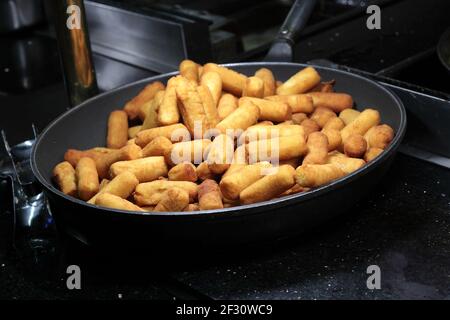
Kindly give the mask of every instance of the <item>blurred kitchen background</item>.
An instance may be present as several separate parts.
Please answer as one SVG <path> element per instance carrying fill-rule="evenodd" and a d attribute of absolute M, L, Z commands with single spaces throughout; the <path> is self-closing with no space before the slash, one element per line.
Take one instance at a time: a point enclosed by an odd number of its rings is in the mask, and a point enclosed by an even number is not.
<path fill-rule="evenodd" d="M 292 0 L 228 0 L 218 1 L 196 0 L 161 1 L 153 0 L 85 0 L 85 5 L 92 50 L 99 88 L 103 91 L 156 74 L 175 70 L 182 59 L 189 58 L 199 62 L 214 61 L 220 63 L 244 61 L 255 61 L 263 57 L 292 4 Z M 322 59 L 406 81 L 412 84 L 449 94 L 449 74 L 439 62 L 436 52 L 437 44 L 449 23 L 450 2 L 443 0 L 320 0 L 297 46 L 296 61 L 305 62 L 315 59 Z M 48 88 L 62 86 L 62 79 L 52 15 L 52 0 L 0 0 L 0 95 L 11 96 L 34 94 L 43 95 L 42 106 L 30 106 L 26 115 L 20 112 L 29 121 L 21 121 L 24 127 L 23 133 L 14 142 L 26 139 L 31 119 L 41 129 L 66 107 L 60 99 L 56 103 L 53 96 L 64 92 Z M 382 30 L 369 30 L 365 27 L 367 18 L 366 7 L 372 4 L 378 4 L 382 10 Z M 23 99 L 18 98 L 17 104 L 27 104 Z M 6 129 L 13 125 L 10 121 L 5 121 Z"/>

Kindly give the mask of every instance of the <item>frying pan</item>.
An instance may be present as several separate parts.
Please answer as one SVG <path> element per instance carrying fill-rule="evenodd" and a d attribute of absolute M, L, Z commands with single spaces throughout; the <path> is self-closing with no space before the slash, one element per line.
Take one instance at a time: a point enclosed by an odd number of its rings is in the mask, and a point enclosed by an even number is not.
<path fill-rule="evenodd" d="M 396 132 L 395 138 L 382 155 L 362 168 L 349 175 L 324 186 L 303 193 L 254 204 L 216 210 L 189 212 L 167 212 L 153 213 L 131 212 L 98 207 L 65 195 L 52 185 L 51 176 L 53 167 L 63 159 L 64 152 L 69 148 L 84 149 L 104 145 L 107 128 L 107 119 L 110 112 L 121 107 L 151 81 L 165 82 L 178 72 L 161 75 L 136 82 L 97 96 L 71 109 L 52 122 L 37 139 L 32 152 L 31 161 L 34 174 L 43 186 L 49 200 L 58 230 L 89 245 L 126 248 L 145 246 L 170 248 L 180 250 L 192 250 L 202 247 L 226 247 L 252 243 L 264 243 L 296 235 L 334 217 L 347 210 L 374 187 L 389 167 L 404 135 L 406 124 L 406 113 L 401 101 L 392 93 L 372 80 L 343 71 L 317 66 L 318 71 L 324 80 L 336 79 L 336 90 L 349 93 L 354 97 L 358 111 L 372 106 L 380 111 L 382 122 L 390 125 Z M 292 50 L 286 50 L 286 45 L 290 46 L 298 35 L 298 23 L 310 14 L 313 4 L 309 1 L 297 1 L 283 25 L 275 45 L 282 47 L 276 54 L 279 60 L 291 58 Z M 253 75 L 261 66 L 272 70 L 277 79 L 285 80 L 307 65 L 284 62 L 232 63 L 225 66 L 247 75 Z"/>

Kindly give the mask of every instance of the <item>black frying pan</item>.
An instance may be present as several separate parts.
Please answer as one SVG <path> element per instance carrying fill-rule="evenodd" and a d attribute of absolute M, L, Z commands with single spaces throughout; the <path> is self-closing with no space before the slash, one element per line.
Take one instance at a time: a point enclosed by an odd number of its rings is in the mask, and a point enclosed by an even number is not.
<path fill-rule="evenodd" d="M 322 67 L 316 67 L 324 80 L 336 79 L 336 90 L 349 93 L 353 96 L 358 110 L 368 107 L 376 108 L 380 111 L 383 122 L 394 128 L 396 134 L 394 140 L 382 155 L 363 168 L 343 178 L 305 193 L 285 197 L 255 204 L 209 211 L 153 213 L 130 212 L 97 207 L 80 200 L 64 195 L 52 184 L 51 175 L 53 167 L 63 159 L 64 152 L 69 148 L 85 149 L 105 144 L 108 114 L 113 110 L 120 108 L 133 97 L 148 83 L 157 80 L 164 82 L 177 73 L 166 74 L 133 83 L 95 97 L 70 110 L 52 122 L 37 139 L 33 149 L 31 159 L 33 171 L 42 185 L 49 199 L 58 229 L 63 232 L 89 245 L 122 246 L 141 246 L 183 248 L 197 248 L 201 246 L 226 246 L 275 240 L 296 235 L 338 215 L 348 209 L 375 186 L 389 167 L 404 135 L 406 124 L 406 113 L 400 100 L 388 90 L 373 81 L 363 77 L 345 72 Z M 277 79 L 285 80 L 306 66 L 302 64 L 291 63 L 269 62 L 270 63 L 243 63 L 231 64 L 226 66 L 247 75 L 253 75 L 256 70 L 262 67 L 266 67 L 272 70 Z M 299 16 L 291 13 L 283 27 L 293 28 L 289 21 L 298 21 Z M 279 42 L 290 43 L 292 39 L 285 40 L 286 32 L 282 32 L 283 36 Z M 301 15 L 310 14 L 300 6 Z M 296 31 L 286 33 L 296 35 Z"/>

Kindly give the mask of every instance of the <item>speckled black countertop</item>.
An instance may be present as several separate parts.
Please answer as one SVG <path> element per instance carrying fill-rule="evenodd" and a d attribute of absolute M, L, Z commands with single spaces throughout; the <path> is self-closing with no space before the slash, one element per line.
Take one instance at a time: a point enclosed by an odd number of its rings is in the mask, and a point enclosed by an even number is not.
<path fill-rule="evenodd" d="M 27 255 L 8 248 L 7 218 L 3 215 L 0 221 L 1 230 L 0 273 L 0 298 L 86 298 L 109 299 L 122 298 L 161 299 L 210 297 L 216 299 L 379 299 L 450 298 L 450 170 L 433 165 L 399 154 L 387 176 L 368 198 L 362 201 L 350 212 L 306 235 L 265 248 L 248 249 L 213 258 L 204 257 L 201 261 L 189 261 L 189 266 L 180 264 L 162 268 L 154 267 L 160 263 L 145 253 L 139 256 L 110 255 L 91 251 L 72 245 L 67 249 L 46 250 Z M 82 290 L 67 290 L 65 284 L 66 278 L 65 269 L 68 264 L 79 264 L 83 273 Z M 381 290 L 369 290 L 366 285 L 367 275 L 366 270 L 369 265 L 379 265 L 381 272 Z"/>

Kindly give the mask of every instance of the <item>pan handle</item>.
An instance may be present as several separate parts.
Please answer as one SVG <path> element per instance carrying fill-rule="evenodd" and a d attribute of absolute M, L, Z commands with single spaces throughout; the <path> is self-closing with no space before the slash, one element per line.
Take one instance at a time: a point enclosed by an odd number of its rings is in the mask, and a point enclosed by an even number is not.
<path fill-rule="evenodd" d="M 293 46 L 299 38 L 300 34 L 307 22 L 316 4 L 316 0 L 296 0 L 291 8 L 272 45 L 265 59 L 267 61 L 292 61 L 293 55 Z"/>

